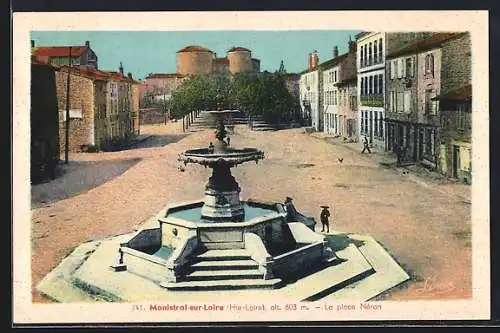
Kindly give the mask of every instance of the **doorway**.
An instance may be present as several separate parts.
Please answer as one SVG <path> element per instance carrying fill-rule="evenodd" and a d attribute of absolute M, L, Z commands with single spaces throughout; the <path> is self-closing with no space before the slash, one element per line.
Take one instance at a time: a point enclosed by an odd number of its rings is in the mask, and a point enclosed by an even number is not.
<path fill-rule="evenodd" d="M 452 169 L 453 174 L 452 174 L 454 178 L 458 178 L 459 162 L 460 146 L 456 145 L 453 145 L 453 171 Z"/>

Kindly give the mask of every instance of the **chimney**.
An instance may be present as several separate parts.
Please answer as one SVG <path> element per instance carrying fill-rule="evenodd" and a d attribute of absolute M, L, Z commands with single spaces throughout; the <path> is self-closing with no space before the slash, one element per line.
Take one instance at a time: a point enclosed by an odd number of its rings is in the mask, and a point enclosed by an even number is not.
<path fill-rule="evenodd" d="M 129 79 L 133 80 L 131 79 L 133 79 L 132 74 L 133 73 L 128 72 L 128 75 L 127 75 Z"/>
<path fill-rule="evenodd" d="M 35 41 L 33 40 L 31 40 L 31 47 L 34 48 L 35 46 Z"/>
<path fill-rule="evenodd" d="M 309 53 L 308 56 L 308 67 L 307 65 L 308 70 L 311 70 L 312 68 L 312 53 Z"/>
<path fill-rule="evenodd" d="M 90 42 L 89 41 L 85 41 L 85 46 L 89 48 L 90 46 Z"/>
<path fill-rule="evenodd" d="M 318 68 L 317 67 L 319 63 L 319 59 L 317 54 L 317 50 L 315 50 L 313 51 L 312 60 L 312 69 Z"/>
<path fill-rule="evenodd" d="M 339 53 L 338 55 L 338 46 L 334 46 L 333 51 L 333 56 L 334 58 L 338 57 Z"/>

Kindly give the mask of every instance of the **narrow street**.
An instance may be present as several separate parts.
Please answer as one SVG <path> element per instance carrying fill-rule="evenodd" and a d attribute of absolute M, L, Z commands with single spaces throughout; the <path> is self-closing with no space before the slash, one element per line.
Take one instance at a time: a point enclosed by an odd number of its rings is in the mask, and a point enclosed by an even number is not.
<path fill-rule="evenodd" d="M 471 190 L 463 185 L 434 184 L 413 175 L 409 176 L 378 165 L 375 159 L 339 143 L 331 143 L 304 133 L 302 128 L 269 132 L 254 132 L 237 125 L 230 144 L 237 147 L 255 147 L 265 151 L 265 159 L 257 164 L 247 163 L 231 170 L 240 185 L 242 199 L 255 198 L 272 201 L 283 201 L 286 195 L 292 197 L 298 210 L 319 220 L 320 205 L 330 205 L 332 214 L 330 228 L 338 231 L 371 235 L 383 245 L 412 277 L 412 282 L 382 297 L 391 300 L 455 299 L 472 297 L 471 222 L 471 205 L 461 198 Z M 143 126 L 140 134 L 154 136 L 135 148 L 116 152 L 74 154 L 70 156 L 72 161 L 115 162 L 134 160 L 135 163 L 107 178 L 97 186 L 91 186 L 84 192 L 72 188 L 80 185 L 74 182 L 53 181 L 54 190 L 80 193 L 60 200 L 32 209 L 32 283 L 33 287 L 80 243 L 109 236 L 130 232 L 169 203 L 203 197 L 203 190 L 211 170 L 195 165 L 187 165 L 183 173 L 178 170 L 177 154 L 187 149 L 208 146 L 214 131 L 206 130 L 184 135 L 180 123 L 170 123 L 165 126 Z M 104 168 L 90 168 L 83 179 L 103 178 Z M 48 302 L 34 290 L 33 302 Z"/>

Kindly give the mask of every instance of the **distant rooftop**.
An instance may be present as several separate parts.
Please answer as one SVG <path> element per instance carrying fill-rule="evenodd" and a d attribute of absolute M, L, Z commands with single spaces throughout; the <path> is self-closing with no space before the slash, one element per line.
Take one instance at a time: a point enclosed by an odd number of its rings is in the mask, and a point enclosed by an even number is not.
<path fill-rule="evenodd" d="M 177 53 L 186 52 L 208 52 L 213 53 L 212 51 L 206 48 L 196 45 L 189 45 L 191 46 L 187 46 L 178 51 L 177 52 Z"/>
<path fill-rule="evenodd" d="M 467 34 L 467 32 L 447 32 L 445 33 L 436 33 L 429 38 L 416 40 L 410 42 L 406 45 L 394 51 L 387 55 L 387 58 L 392 58 L 408 54 L 410 53 L 423 52 L 439 46 L 444 43 L 450 40 L 458 38 Z"/>

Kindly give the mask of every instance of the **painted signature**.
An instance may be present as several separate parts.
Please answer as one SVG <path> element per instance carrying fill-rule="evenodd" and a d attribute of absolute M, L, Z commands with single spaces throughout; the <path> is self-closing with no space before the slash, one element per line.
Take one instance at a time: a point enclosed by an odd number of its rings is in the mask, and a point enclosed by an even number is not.
<path fill-rule="evenodd" d="M 435 287 L 432 283 L 432 279 L 427 279 L 422 286 L 416 289 L 415 292 L 418 294 L 432 293 L 436 295 L 443 294 L 445 294 L 453 291 L 457 289 L 456 288 L 455 285 L 451 282 L 443 286 L 443 285 Z"/>

